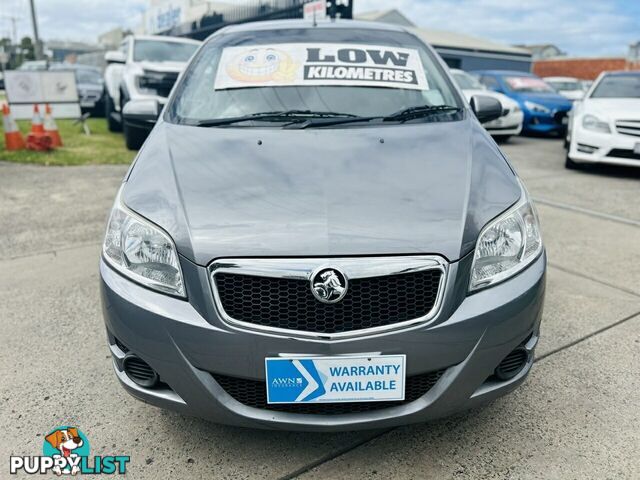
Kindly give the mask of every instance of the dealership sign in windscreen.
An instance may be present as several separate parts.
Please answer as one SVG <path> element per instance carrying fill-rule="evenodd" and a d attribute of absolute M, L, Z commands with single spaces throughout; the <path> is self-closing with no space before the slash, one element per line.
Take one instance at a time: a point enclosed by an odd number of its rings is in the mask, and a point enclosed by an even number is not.
<path fill-rule="evenodd" d="M 46 104 L 50 104 L 54 117 L 59 118 L 77 118 L 81 115 L 74 71 L 6 71 L 5 76 L 5 87 L 7 98 L 15 118 L 21 119 L 32 118 L 34 103 L 42 107 Z"/>
<path fill-rule="evenodd" d="M 216 77 L 214 88 L 218 90 L 253 87 L 284 86 L 362 86 L 396 88 L 419 90 L 427 90 L 428 86 L 419 52 L 414 49 L 400 48 L 385 46 L 349 44 L 334 44 L 288 43 L 256 46 L 228 47 L 223 50 Z"/>

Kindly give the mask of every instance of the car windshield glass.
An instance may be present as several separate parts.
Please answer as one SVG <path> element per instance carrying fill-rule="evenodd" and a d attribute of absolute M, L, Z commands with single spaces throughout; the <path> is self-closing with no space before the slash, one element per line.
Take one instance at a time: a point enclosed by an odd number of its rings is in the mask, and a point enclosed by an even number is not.
<path fill-rule="evenodd" d="M 640 74 L 628 74 L 624 75 L 610 75 L 603 77 L 596 87 L 591 95 L 592 98 L 640 98 Z"/>
<path fill-rule="evenodd" d="M 555 92 L 549 85 L 539 78 L 527 76 L 510 76 L 505 78 L 505 80 L 510 90 L 518 92 L 525 92 L 534 93 L 538 92 L 542 93 L 547 92 Z"/>
<path fill-rule="evenodd" d="M 460 72 L 453 72 L 452 75 L 455 81 L 461 89 L 466 90 L 483 90 L 487 88 L 479 82 L 475 77 L 466 73 Z"/>
<path fill-rule="evenodd" d="M 136 40 L 134 48 L 134 61 L 167 62 L 187 62 L 191 56 L 199 46 L 196 44 L 175 42 L 154 40 Z"/>
<path fill-rule="evenodd" d="M 448 105 L 455 108 L 429 113 L 430 121 L 451 120 L 463 105 L 446 74 L 432 54 L 415 36 L 402 32 L 362 29 L 331 29 L 315 28 L 242 32 L 216 37 L 204 46 L 185 73 L 168 109 L 167 120 L 174 123 L 189 124 L 216 124 L 216 119 L 254 117 L 251 122 L 242 123 L 243 127 L 252 126 L 256 120 L 285 123 L 298 114 L 305 117 L 382 117 L 413 107 Z M 262 114 L 279 111 L 280 116 L 271 115 L 267 118 Z"/>
<path fill-rule="evenodd" d="M 75 74 L 77 83 L 98 84 L 102 84 L 102 78 L 101 74 L 97 71 L 88 69 L 76 69 Z"/>
<path fill-rule="evenodd" d="M 547 81 L 547 83 L 553 87 L 557 91 L 577 91 L 582 90 L 582 86 L 579 82 L 565 81 Z"/>

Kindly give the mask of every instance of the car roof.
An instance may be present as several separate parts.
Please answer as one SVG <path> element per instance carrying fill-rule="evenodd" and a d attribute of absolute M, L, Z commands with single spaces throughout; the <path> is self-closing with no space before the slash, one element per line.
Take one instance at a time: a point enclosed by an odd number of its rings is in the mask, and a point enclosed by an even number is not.
<path fill-rule="evenodd" d="M 574 82 L 580 82 L 580 80 L 574 77 L 560 76 L 550 76 L 546 77 L 543 77 L 543 80 L 548 81 L 555 81 Z"/>
<path fill-rule="evenodd" d="M 406 28 L 396 25 L 378 22 L 351 20 L 320 20 L 314 23 L 313 20 L 299 19 L 288 19 L 286 20 L 278 20 L 254 22 L 232 25 L 226 27 L 216 32 L 211 36 L 215 36 L 225 33 L 248 32 L 262 30 L 299 29 L 311 29 L 315 28 L 330 29 L 351 29 L 355 28 L 371 30 L 408 32 Z"/>
<path fill-rule="evenodd" d="M 198 44 L 202 43 L 201 41 L 192 39 L 190 38 L 159 35 L 130 35 L 135 40 L 140 40 L 163 41 L 167 41 L 179 43 L 183 43 Z"/>
<path fill-rule="evenodd" d="M 603 75 L 612 76 L 636 76 L 640 75 L 640 71 L 605 71 L 604 70 Z"/>
<path fill-rule="evenodd" d="M 525 76 L 535 77 L 535 75 L 529 72 L 520 71 L 514 70 L 477 70 L 473 72 L 475 73 L 500 76 L 510 75 Z"/>
<path fill-rule="evenodd" d="M 91 65 L 81 64 L 62 63 L 58 63 L 50 65 L 49 70 L 89 70 L 94 71 L 100 73 L 100 69 L 97 67 Z"/>

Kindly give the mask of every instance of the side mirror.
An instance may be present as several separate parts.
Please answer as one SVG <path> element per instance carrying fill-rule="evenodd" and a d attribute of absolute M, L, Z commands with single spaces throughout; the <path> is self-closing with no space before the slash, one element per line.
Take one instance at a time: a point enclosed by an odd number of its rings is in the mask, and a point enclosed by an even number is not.
<path fill-rule="evenodd" d="M 121 51 L 117 50 L 112 50 L 114 51 L 110 51 L 106 52 L 104 57 L 107 64 L 114 63 L 124 63 L 126 62 L 126 58 L 125 54 Z"/>
<path fill-rule="evenodd" d="M 470 99 L 470 104 L 473 111 L 480 123 L 486 123 L 497 119 L 502 116 L 503 109 L 500 101 L 492 97 L 481 95 L 475 95 Z"/>
<path fill-rule="evenodd" d="M 156 122 L 159 116 L 161 110 L 159 102 L 152 99 L 146 100 L 132 100 L 126 103 L 122 113 L 124 122 L 130 125 L 142 128 L 146 128 L 150 130 Z"/>

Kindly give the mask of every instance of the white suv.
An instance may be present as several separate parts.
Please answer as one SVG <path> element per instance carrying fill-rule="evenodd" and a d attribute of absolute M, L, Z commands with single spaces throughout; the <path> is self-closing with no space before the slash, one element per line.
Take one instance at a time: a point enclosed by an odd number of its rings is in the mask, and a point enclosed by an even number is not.
<path fill-rule="evenodd" d="M 107 52 L 105 56 L 108 65 L 105 71 L 105 111 L 110 131 L 124 131 L 127 148 L 136 149 L 141 146 L 153 125 L 155 119 L 126 121 L 123 116 L 124 105 L 131 100 L 149 100 L 158 102 L 159 106 L 164 105 L 174 84 L 190 58 L 202 42 L 189 39 L 161 36 L 135 36 L 125 37 L 118 50 Z"/>

